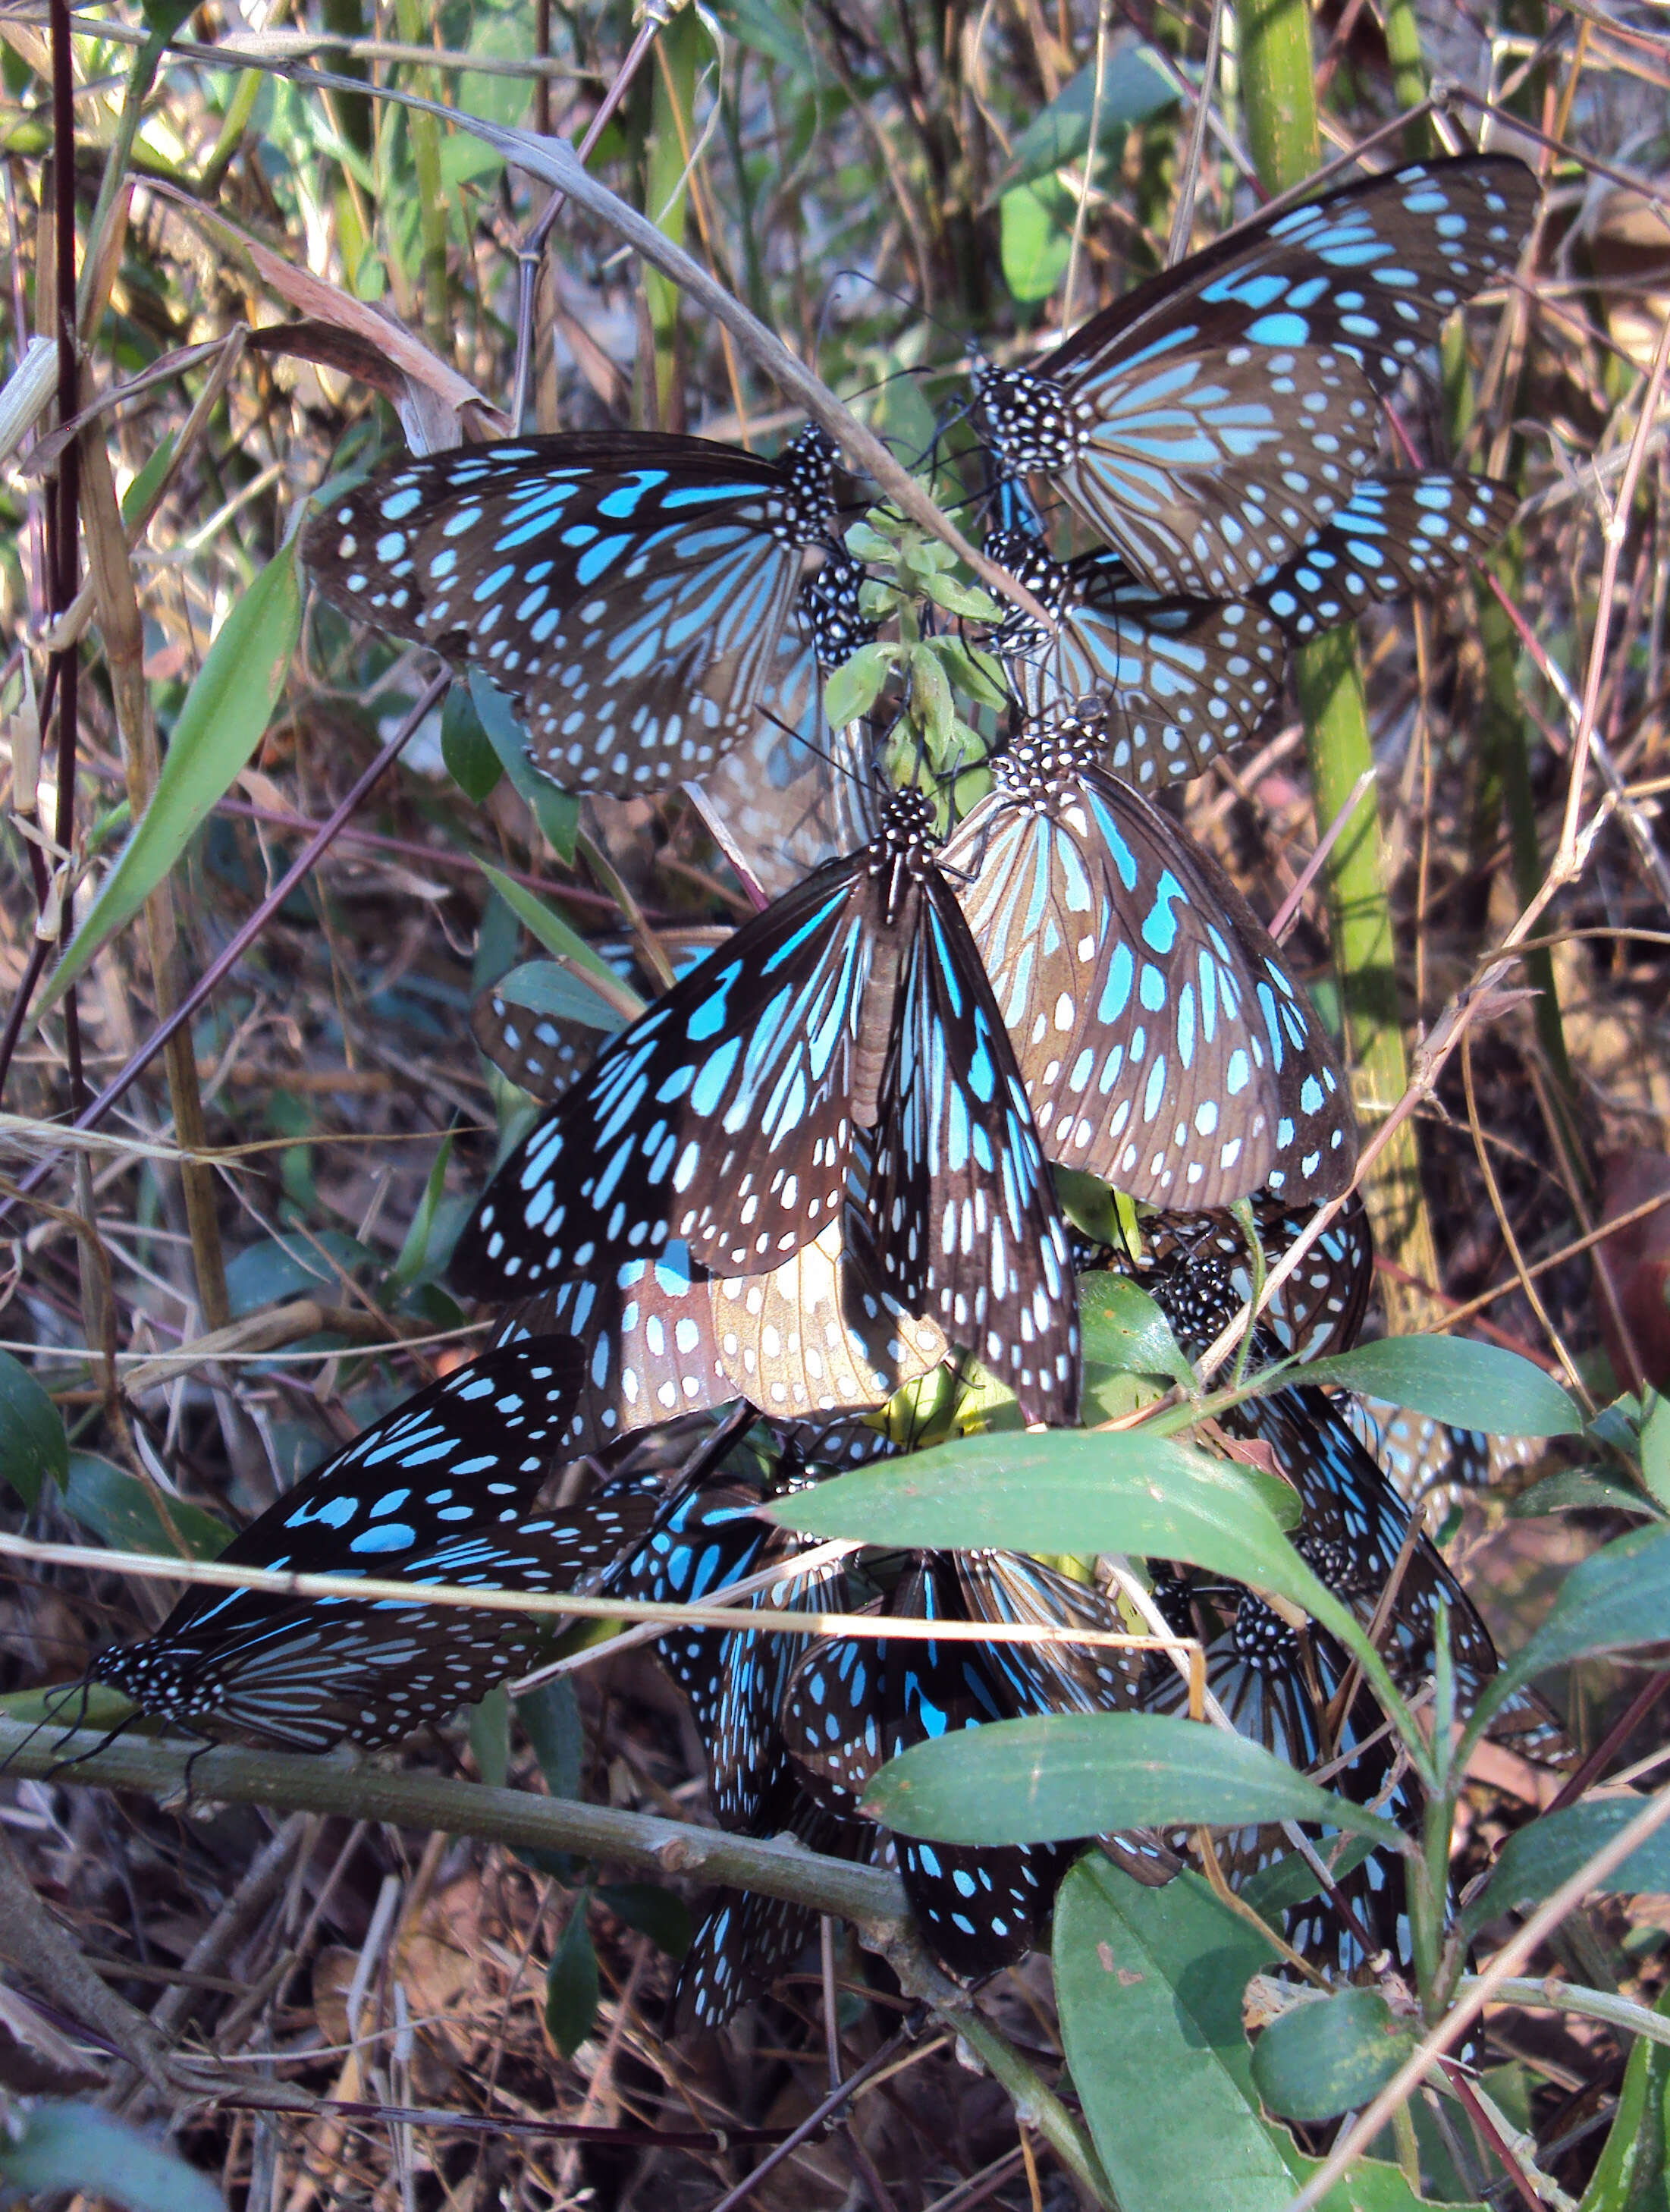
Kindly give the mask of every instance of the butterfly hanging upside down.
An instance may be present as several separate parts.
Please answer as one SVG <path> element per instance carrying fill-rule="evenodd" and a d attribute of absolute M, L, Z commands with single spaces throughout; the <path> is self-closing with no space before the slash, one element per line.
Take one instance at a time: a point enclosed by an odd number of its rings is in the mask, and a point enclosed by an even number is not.
<path fill-rule="evenodd" d="M 774 461 L 701 439 L 649 434 L 571 434 L 467 447 L 383 468 L 312 521 L 302 537 L 302 557 L 326 597 L 347 612 L 480 671 L 522 711 L 534 765 L 565 787 L 630 795 L 701 775 L 764 724 L 822 738 L 822 656 L 851 648 L 859 574 L 834 538 L 833 448 L 814 428 Z"/>

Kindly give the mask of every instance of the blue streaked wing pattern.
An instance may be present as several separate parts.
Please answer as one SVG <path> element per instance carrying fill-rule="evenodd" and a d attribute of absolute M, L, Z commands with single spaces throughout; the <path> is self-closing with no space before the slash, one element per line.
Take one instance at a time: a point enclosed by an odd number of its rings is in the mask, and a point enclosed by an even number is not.
<path fill-rule="evenodd" d="M 811 547 L 831 543 L 830 448 L 811 432 L 776 462 L 692 437 L 599 433 L 518 439 L 443 453 L 380 471 L 308 526 L 302 556 L 326 595 L 349 613 L 478 669 L 515 703 L 526 724 L 533 763 L 564 787 L 630 794 L 697 775 L 752 732 Z"/>
<path fill-rule="evenodd" d="M 1483 477 L 1438 471 L 1418 477 L 1373 478 L 1362 483 L 1314 539 L 1251 594 L 1296 643 L 1353 618 L 1370 605 L 1413 591 L 1430 591 L 1464 562 L 1480 561 L 1507 532 L 1518 507 L 1513 487 Z"/>
<path fill-rule="evenodd" d="M 1219 868 L 1133 790 L 1101 773 L 1095 732 L 1066 726 L 1022 740 L 993 764 L 994 787 L 947 844 L 945 860 L 1006 1024 L 1047 1156 L 1153 1204 L 1216 1208 L 1265 1188 L 1292 1204 L 1335 1196 L 1351 1179 L 1357 1134 L 1348 1090 L 1331 1041 L 1285 969 L 1272 940 Z"/>
<path fill-rule="evenodd" d="M 1250 738 L 1280 696 L 1287 653 L 1279 627 L 1263 609 L 1240 599 L 1211 601 L 1158 592 L 1138 578 L 1117 553 L 1096 552 L 1060 563 L 1023 532 L 988 533 L 983 550 L 1025 584 L 1057 617 L 1059 628 L 1049 636 L 1021 609 L 1009 613 L 992 640 L 1029 723 L 1044 726 L 1064 719 L 1093 721 L 1102 741 L 1102 764 L 1107 771 L 1144 789 L 1155 788 L 1197 774 L 1210 758 Z"/>
<path fill-rule="evenodd" d="M 1144 284 L 1093 319 L 1036 368 L 990 373 L 980 381 L 979 402 L 994 444 L 1010 468 L 1044 474 L 1071 506 L 1157 588 L 1212 599 L 1241 596 L 1308 543 L 1374 469 L 1377 395 L 1390 391 L 1451 313 L 1516 260 L 1539 198 L 1532 173 L 1509 157 L 1473 155 L 1416 166 L 1346 186 L 1273 218 L 1257 219 Z"/>

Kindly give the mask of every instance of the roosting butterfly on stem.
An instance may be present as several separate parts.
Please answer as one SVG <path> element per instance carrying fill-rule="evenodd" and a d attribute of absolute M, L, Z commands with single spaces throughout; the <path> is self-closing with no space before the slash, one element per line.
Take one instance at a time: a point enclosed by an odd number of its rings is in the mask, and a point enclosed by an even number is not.
<path fill-rule="evenodd" d="M 532 1518 L 533 1498 L 557 1456 L 578 1382 L 578 1351 L 568 1338 L 546 1338 L 493 1351 L 404 1403 L 296 1486 L 226 1547 L 220 1563 L 265 1570 L 542 1592 L 563 1592 L 605 1567 L 648 1522 L 659 1505 L 659 1485 L 627 1481 L 567 1510 Z M 373 1748 L 479 1698 L 504 1674 L 527 1624 L 513 1611 L 345 1596 L 313 1598 L 199 1586 L 189 1592 L 153 1637 L 101 1653 L 90 1672 L 143 1709 L 210 1738 L 256 1738 L 300 1750 L 323 1750 L 343 1739 Z"/>
<path fill-rule="evenodd" d="M 874 1131 L 873 1164 L 863 1195 L 884 1287 L 902 1314 L 928 1318 L 1015 1393 L 1025 1419 L 1072 1422 L 1080 1382 L 1076 1300 L 1061 1218 L 1010 1044 L 951 885 L 941 872 L 927 799 L 909 789 L 888 795 L 877 837 L 856 855 L 829 864 L 744 927 L 618 1036 L 499 1170 L 458 1243 L 453 1277 L 467 1291 L 503 1301 L 577 1278 L 604 1280 L 681 1239 L 697 1264 L 720 1273 L 770 1271 L 842 1218 L 859 1133 Z"/>
<path fill-rule="evenodd" d="M 332 602 L 369 623 L 479 670 L 521 710 L 533 764 L 564 787 L 631 794 L 700 775 L 766 720 L 796 729 L 817 715 L 817 640 L 827 618 L 808 568 L 841 551 L 833 536 L 832 447 L 813 428 L 775 461 L 699 439 L 652 434 L 581 433 L 466 447 L 383 468 L 307 526 L 302 558 Z"/>
<path fill-rule="evenodd" d="M 944 860 L 993 987 L 1048 1156 L 1153 1204 L 1217 1208 L 1265 1188 L 1290 1204 L 1334 1197 L 1351 1180 L 1357 1128 L 1335 1048 L 1262 927 L 1216 864 L 1136 792 L 1103 773 L 1095 728 L 1066 723 L 1025 737 L 993 763 L 993 787 L 947 843 Z"/>
<path fill-rule="evenodd" d="M 988 372 L 979 382 L 979 404 L 993 444 L 1008 468 L 1040 476 L 1154 588 L 1205 599 L 1241 598 L 1308 544 L 1375 469 L 1378 404 L 1454 309 L 1516 261 L 1539 191 L 1529 170 L 1508 156 L 1470 155 L 1422 164 L 1350 185 L 1274 216 L 1260 216 L 1147 282 L 1094 318 L 1036 367 Z"/>

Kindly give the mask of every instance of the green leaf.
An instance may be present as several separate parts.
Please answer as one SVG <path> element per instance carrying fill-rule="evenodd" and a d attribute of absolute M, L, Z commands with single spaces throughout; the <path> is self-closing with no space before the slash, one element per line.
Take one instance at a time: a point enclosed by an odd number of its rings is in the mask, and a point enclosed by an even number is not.
<path fill-rule="evenodd" d="M 1073 1556 L 1105 1552 L 1178 1559 L 1292 1600 L 1357 1650 L 1363 1639 L 1350 1615 L 1321 1585 L 1284 1539 L 1271 1499 L 1292 1499 L 1288 1486 L 1140 1430 L 1123 1432 L 1055 1432 L 968 1437 L 905 1460 L 844 1474 L 764 1506 L 768 1517 L 805 1533 L 909 1548 L 997 1548 Z"/>
<path fill-rule="evenodd" d="M 948 742 L 955 714 L 954 703 L 946 673 L 931 644 L 923 642 L 911 648 L 909 665 L 913 698 L 926 727 L 937 759 Z"/>
<path fill-rule="evenodd" d="M 1583 1425 L 1581 1412 L 1567 1393 L 1537 1365 L 1501 1347 L 1453 1336 L 1414 1335 L 1386 1339 L 1306 1365 L 1305 1381 L 1333 1383 L 1422 1413 L 1459 1427 L 1515 1436 L 1552 1436 L 1580 1433 Z"/>
<path fill-rule="evenodd" d="M 142 0 L 142 13 L 148 28 L 156 39 L 165 42 L 175 36 L 193 11 L 195 0 Z"/>
<path fill-rule="evenodd" d="M 215 1516 L 197 1507 L 173 1498 L 158 1499 L 143 1483 L 100 1456 L 80 1452 L 70 1455 L 64 1486 L 64 1504 L 70 1516 L 108 1548 L 205 1559 L 216 1559 L 231 1540 L 232 1532 Z"/>
<path fill-rule="evenodd" d="M 224 2198 L 215 2183 L 167 2148 L 95 2106 L 73 2103 L 40 2104 L 21 2112 L 21 2133 L 14 2138 L 0 2132 L 0 2179 L 34 2197 L 73 2191 L 126 2208 L 128 2212 L 225 2212 Z"/>
<path fill-rule="evenodd" d="M 1570 1571 L 1562 1580 L 1553 1607 L 1527 1644 L 1507 1663 L 1497 1683 L 1516 1685 L 1574 1658 L 1618 1651 L 1664 1640 L 1670 1626 L 1670 1527 L 1656 1524 L 1625 1534 Z"/>
<path fill-rule="evenodd" d="M 1461 1926 L 1469 1930 L 1479 1929 L 1503 1912 L 1533 1905 L 1552 1894 L 1642 1811 L 1642 1800 L 1631 1797 L 1592 1801 L 1551 1812 L 1507 1837 L 1485 1887 L 1462 1910 Z M 1670 1893 L 1670 1833 L 1661 1828 L 1595 1887 L 1603 1893 L 1631 1894 Z"/>
<path fill-rule="evenodd" d="M 1670 1400 L 1655 1395 L 1641 1431 L 1640 1444 L 1643 1474 L 1647 1491 L 1660 1505 L 1670 1510 Z"/>
<path fill-rule="evenodd" d="M 63 1419 L 37 1378 L 12 1355 L 0 1351 L 0 1475 L 31 1510 L 38 1504 L 44 1482 L 49 1476 L 62 1485 L 68 1470 L 69 1449 Z"/>
<path fill-rule="evenodd" d="M 1631 2051 L 1613 2124 L 1581 2203 L 1580 2212 L 1661 2212 L 1670 2199 L 1670 2148 L 1666 2148 L 1670 2120 L 1670 2046 L 1641 2038 Z M 1670 1989 L 1660 1996 L 1655 2010 L 1670 2017 Z"/>
<path fill-rule="evenodd" d="M 501 1682 L 469 1711 L 469 1741 L 483 1783 L 489 1788 L 503 1788 L 508 1777 L 510 1700 L 507 1687 Z"/>
<path fill-rule="evenodd" d="M 999 190 L 1049 175 L 1079 159 L 1089 149 L 1093 108 L 1097 114 L 1098 153 L 1107 156 L 1131 124 L 1157 115 L 1177 103 L 1178 94 L 1133 31 L 1116 29 L 1105 48 L 1100 104 L 1096 104 L 1096 64 L 1087 64 L 1020 134 L 1012 144 L 1010 161 L 999 180 Z"/>
<path fill-rule="evenodd" d="M 542 1684 L 516 1701 L 516 1716 L 527 1735 L 551 1796 L 574 1800 L 580 1795 L 584 1750 L 584 1729 L 573 1683 L 566 1677 Z"/>
<path fill-rule="evenodd" d="M 479 805 L 489 797 L 504 775 L 503 764 L 475 708 L 466 687 L 454 683 L 449 690 L 441 715 L 441 755 L 450 775 L 467 797 Z"/>
<path fill-rule="evenodd" d="M 600 977 L 617 994 L 624 987 L 603 957 L 557 913 L 535 893 L 500 870 L 483 861 L 477 863 L 494 890 L 547 951 Z"/>
<path fill-rule="evenodd" d="M 576 1893 L 547 1973 L 545 2024 L 563 2057 L 571 2058 L 593 2031 L 598 2005 L 599 1990 L 598 1964 L 587 1923 L 591 1891 L 585 1887 Z"/>
<path fill-rule="evenodd" d="M 689 1910 L 681 1898 L 657 1883 L 601 1884 L 596 1891 L 597 1900 L 626 1924 L 647 1936 L 663 1953 L 674 1959 L 683 1959 L 689 1949 L 694 1930 Z"/>
<path fill-rule="evenodd" d="M 29 1725 L 50 1724 L 87 1729 L 97 1733 L 112 1729 L 133 1714 L 131 1700 L 106 1685 L 59 1684 L 0 1696 L 0 1715 Z"/>
<path fill-rule="evenodd" d="M 860 520 L 849 526 L 845 536 L 846 549 L 859 561 L 891 563 L 898 558 L 900 548 L 895 538 L 885 535 L 868 520 Z"/>
<path fill-rule="evenodd" d="M 742 45 L 774 62 L 793 79 L 805 80 L 816 74 L 803 17 L 798 5 L 773 6 L 770 0 L 727 0 L 717 11 L 721 22 Z"/>
<path fill-rule="evenodd" d="M 1004 610 L 985 588 L 967 585 L 949 575 L 935 575 L 927 585 L 927 596 L 951 614 L 987 623 L 1001 621 Z"/>
<path fill-rule="evenodd" d="M 987 653 L 969 647 L 962 640 L 948 633 L 932 641 L 936 652 L 954 685 L 980 704 L 996 708 L 1007 708 L 1011 697 L 1002 680 L 999 664 Z"/>
<path fill-rule="evenodd" d="M 528 753 L 527 738 L 509 699 L 478 670 L 472 670 L 468 679 L 468 694 L 482 727 L 517 793 L 529 807 L 555 852 L 567 864 L 574 861 L 579 823 L 579 799 L 536 768 Z"/>
<path fill-rule="evenodd" d="M 862 647 L 825 680 L 824 703 L 827 718 L 836 729 L 867 713 L 892 671 L 895 647 L 884 641 Z"/>
<path fill-rule="evenodd" d="M 1199 1387 L 1193 1369 L 1178 1346 L 1164 1315 L 1151 1297 L 1129 1279 L 1108 1271 L 1087 1277 L 1080 1284 L 1080 1316 L 1085 1356 L 1117 1370 L 1168 1377 L 1192 1395 Z"/>
<path fill-rule="evenodd" d="M 999 204 L 1001 264 L 1006 287 L 1017 303 L 1029 304 L 1048 299 L 1063 280 L 1071 258 L 1074 204 L 1071 195 L 1051 179 L 1023 183 L 1003 193 Z"/>
<path fill-rule="evenodd" d="M 325 1258 L 326 1253 L 350 1273 L 371 1257 L 367 1250 L 346 1231 L 327 1229 L 313 1232 L 313 1243 L 301 1237 L 266 1239 L 240 1252 L 228 1263 L 225 1273 L 231 1314 L 238 1319 L 262 1307 L 301 1294 L 335 1304 L 343 1297 L 341 1283 Z"/>
<path fill-rule="evenodd" d="M 597 991 L 562 958 L 525 963 L 512 969 L 492 986 L 495 995 L 539 1014 L 574 1022 L 612 1034 L 624 1026 L 629 1018 L 619 1003 L 619 992 L 631 989 L 622 982 L 614 999 Z"/>
<path fill-rule="evenodd" d="M 453 133 L 442 139 L 440 149 L 440 170 L 441 183 L 446 190 L 452 192 L 465 184 L 475 183 L 500 174 L 505 167 L 503 155 L 490 147 Z M 483 79 L 477 76 L 465 81 L 494 82 L 501 85 L 511 81 L 500 78 Z"/>
<path fill-rule="evenodd" d="M 443 1137 L 426 1182 L 423 1195 L 408 1228 L 400 1252 L 389 1275 L 387 1288 L 392 1292 L 402 1291 L 416 1281 L 429 1263 L 437 1212 L 442 1202 L 446 1172 L 454 1139 L 450 1130 Z M 444 1264 L 444 1256 L 437 1255 L 436 1266 Z"/>
<path fill-rule="evenodd" d="M 144 513 L 155 490 L 172 461 L 175 443 L 175 432 L 166 432 L 121 499 L 121 511 L 124 523 L 131 529 L 137 519 Z"/>
<path fill-rule="evenodd" d="M 107 940 L 130 921 L 179 860 L 188 842 L 251 759 L 265 731 L 300 631 L 301 601 L 294 541 L 262 571 L 246 593 L 236 599 L 203 662 L 173 726 L 152 801 L 117 858 L 36 1006 L 37 1018 L 54 1005 Z"/>
<path fill-rule="evenodd" d="M 507 128 L 519 127 L 526 117 L 533 95 L 528 78 L 495 73 L 467 72 L 458 81 L 458 105 L 469 112 Z M 509 9 L 499 13 L 476 12 L 466 49 L 471 53 L 495 61 L 523 62 L 531 55 L 531 26 L 523 10 Z"/>
<path fill-rule="evenodd" d="M 1645 1492 L 1591 1468 L 1561 1469 L 1509 1501 L 1508 1512 L 1513 1517 L 1532 1518 L 1562 1510 L 1611 1510 L 1651 1517 L 1659 1515 L 1654 1501 Z"/>
<path fill-rule="evenodd" d="M 1274 2113 L 1305 2122 L 1321 2122 L 1369 2102 L 1412 2051 L 1416 2040 L 1411 2026 L 1395 2021 L 1385 1997 L 1375 1989 L 1349 1989 L 1323 1998 L 1303 1997 L 1265 2030 L 1254 2051 L 1251 2075 L 1265 2106 Z"/>
<path fill-rule="evenodd" d="M 993 1845 L 1059 1841 L 1149 1826 L 1236 1826 L 1290 1820 L 1311 1821 L 1399 1848 L 1406 1840 L 1395 1825 L 1316 1785 L 1251 1739 L 1173 1716 L 1130 1712 L 1051 1715 L 988 1723 L 916 1745 L 878 1771 L 866 1791 L 865 1810 L 899 1832 L 960 1844 Z"/>
<path fill-rule="evenodd" d="M 1186 1874 L 1163 1889 L 1147 1889 L 1100 1857 L 1090 1855 L 1069 1872 L 1055 1905 L 1053 1950 L 1056 1993 L 1066 2059 L 1101 2160 L 1123 2212 L 1283 2212 L 1294 2192 L 1287 2166 L 1254 2106 L 1239 2007 L 1244 1984 L 1275 1955 L 1252 1929 L 1222 1906 L 1198 1875 Z"/>

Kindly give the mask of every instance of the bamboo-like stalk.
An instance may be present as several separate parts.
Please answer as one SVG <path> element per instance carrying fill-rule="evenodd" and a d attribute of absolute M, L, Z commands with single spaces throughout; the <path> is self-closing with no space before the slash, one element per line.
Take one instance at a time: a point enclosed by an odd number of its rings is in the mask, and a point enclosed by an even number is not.
<path fill-rule="evenodd" d="M 441 177 L 440 125 L 434 114 L 414 107 L 408 115 L 418 191 L 420 227 L 423 253 L 422 308 L 426 337 L 433 349 L 449 362 L 455 358 L 448 307 L 446 201 Z M 404 42 L 415 46 L 422 44 L 426 23 L 420 0 L 397 0 L 397 16 Z"/>
<path fill-rule="evenodd" d="M 699 52 L 707 34 L 695 10 L 684 10 L 662 27 L 655 43 L 651 127 L 645 154 L 646 215 L 675 246 L 683 246 L 689 202 L 685 147 L 694 143 L 694 100 Z M 643 283 L 653 340 L 653 419 L 658 428 L 672 428 L 680 391 L 677 359 L 677 326 L 681 296 L 677 287 L 659 270 L 645 267 Z"/>
<path fill-rule="evenodd" d="M 1371 1127 L 1388 1115 L 1407 1087 L 1407 1066 L 1400 1019 L 1394 945 L 1377 804 L 1372 787 L 1359 802 L 1325 868 L 1357 1109 Z M 1248 141 L 1260 178 L 1272 193 L 1290 190 L 1315 170 L 1320 159 L 1309 17 L 1303 0 L 1240 0 L 1237 19 Z M 1295 673 L 1319 823 L 1332 822 L 1373 762 L 1361 676 L 1352 635 L 1333 631 L 1295 654 Z M 1436 1248 L 1420 1184 L 1418 1148 L 1412 1122 L 1406 1120 L 1364 1182 L 1363 1192 L 1379 1248 L 1418 1284 L 1437 1280 Z M 1420 1328 L 1431 1318 L 1421 1291 L 1390 1276 L 1383 1287 L 1394 1333 Z"/>

